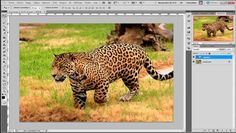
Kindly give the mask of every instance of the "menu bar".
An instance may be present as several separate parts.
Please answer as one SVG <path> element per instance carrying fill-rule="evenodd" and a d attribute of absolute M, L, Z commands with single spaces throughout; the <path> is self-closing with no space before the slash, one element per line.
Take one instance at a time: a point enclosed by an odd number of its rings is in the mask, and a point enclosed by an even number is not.
<path fill-rule="evenodd" d="M 1 1 L 2 5 L 23 5 L 21 4 L 30 5 L 40 5 L 38 4 L 47 5 L 55 5 L 60 4 L 58 5 L 64 4 L 71 5 L 75 5 L 79 4 L 80 5 L 118 5 L 122 6 L 125 5 L 141 5 L 145 6 L 150 5 L 187 5 L 234 5 L 235 3 L 235 1 L 234 0 L 230 0 L 226 1 L 225 0 L 219 1 L 199 0 L 187 1 L 156 1 L 152 0 L 154 1 Z"/>

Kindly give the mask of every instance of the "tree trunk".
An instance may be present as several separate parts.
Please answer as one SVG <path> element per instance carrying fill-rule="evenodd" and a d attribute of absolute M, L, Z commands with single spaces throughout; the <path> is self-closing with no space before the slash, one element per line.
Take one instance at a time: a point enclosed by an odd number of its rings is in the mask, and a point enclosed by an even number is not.
<path fill-rule="evenodd" d="M 142 46 L 151 45 L 153 46 L 154 50 L 158 51 L 161 50 L 165 50 L 160 43 L 163 38 L 166 40 L 173 40 L 173 33 L 165 28 L 165 24 L 159 24 L 161 25 L 155 24 L 116 24 L 115 26 L 115 30 L 111 31 L 111 32 L 107 37 L 107 44 L 116 43 L 118 42 L 129 43 L 140 45 Z"/>

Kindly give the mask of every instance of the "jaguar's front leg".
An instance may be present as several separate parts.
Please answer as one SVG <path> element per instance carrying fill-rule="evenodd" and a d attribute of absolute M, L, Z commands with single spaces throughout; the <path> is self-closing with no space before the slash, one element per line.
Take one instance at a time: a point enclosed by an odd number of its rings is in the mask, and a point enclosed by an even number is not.
<path fill-rule="evenodd" d="M 72 89 L 73 93 L 74 103 L 74 107 L 77 108 L 83 109 L 85 107 L 86 99 L 87 99 L 86 90 L 81 87 L 80 85 L 76 84 L 77 85 L 71 84 Z"/>

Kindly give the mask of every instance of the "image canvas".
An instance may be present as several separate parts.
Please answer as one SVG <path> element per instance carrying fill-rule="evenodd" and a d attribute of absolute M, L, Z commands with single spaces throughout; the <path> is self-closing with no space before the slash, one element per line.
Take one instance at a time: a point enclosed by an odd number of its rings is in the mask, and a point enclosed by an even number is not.
<path fill-rule="evenodd" d="M 119 122 L 174 122 L 174 29 L 174 25 L 170 23 L 126 24 L 84 24 L 30 23 L 20 23 L 19 28 L 20 71 L 20 82 L 19 121 L 23 122 Z"/>

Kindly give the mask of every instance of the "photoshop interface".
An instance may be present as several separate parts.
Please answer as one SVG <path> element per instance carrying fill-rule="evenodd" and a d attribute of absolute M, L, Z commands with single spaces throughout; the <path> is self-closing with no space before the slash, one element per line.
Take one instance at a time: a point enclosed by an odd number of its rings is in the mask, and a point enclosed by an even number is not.
<path fill-rule="evenodd" d="M 2 0 L 1 5 L 1 132 L 236 132 L 236 115 L 235 56 L 236 52 L 235 47 L 236 42 L 235 27 L 236 0 L 218 0 L 212 1 L 208 0 L 176 1 L 128 1 L 124 0 L 116 1 L 48 1 L 34 0 L 30 1 L 14 0 Z"/>

